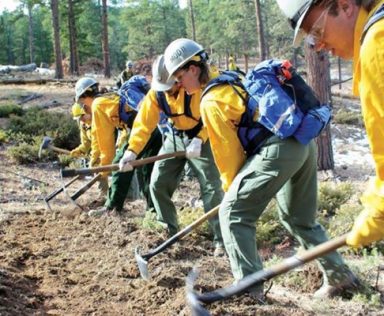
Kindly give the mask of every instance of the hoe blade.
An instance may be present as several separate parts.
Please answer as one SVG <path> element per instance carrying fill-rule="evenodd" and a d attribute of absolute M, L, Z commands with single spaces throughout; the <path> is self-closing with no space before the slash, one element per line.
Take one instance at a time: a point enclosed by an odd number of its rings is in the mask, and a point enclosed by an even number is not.
<path fill-rule="evenodd" d="M 187 301 L 190 308 L 193 316 L 208 316 L 211 314 L 204 308 L 203 308 L 202 304 L 199 300 L 198 296 L 194 290 L 194 283 L 197 278 L 198 274 L 197 268 L 196 270 L 195 268 L 188 274 L 187 278 L 186 295 Z"/>
<path fill-rule="evenodd" d="M 135 250 L 135 258 L 138 265 L 141 277 L 145 280 L 149 280 L 150 276 L 149 277 L 148 265 L 148 261 L 145 260 L 139 253 L 139 247 L 136 247 Z"/>

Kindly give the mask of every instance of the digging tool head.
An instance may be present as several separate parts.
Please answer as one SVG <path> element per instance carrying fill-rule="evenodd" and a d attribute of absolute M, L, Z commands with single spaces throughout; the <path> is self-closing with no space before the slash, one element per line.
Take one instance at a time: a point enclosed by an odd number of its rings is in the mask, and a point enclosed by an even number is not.
<path fill-rule="evenodd" d="M 143 258 L 139 253 L 139 247 L 136 247 L 135 250 L 135 258 L 137 262 L 139 269 L 141 277 L 145 280 L 149 280 L 150 276 L 149 277 L 148 265 L 148 261 Z"/>
<path fill-rule="evenodd" d="M 40 146 L 38 154 L 39 159 L 41 159 L 42 150 L 45 149 L 47 149 L 51 143 L 52 143 L 53 139 L 47 136 L 44 136 L 44 137 Z"/>
<path fill-rule="evenodd" d="M 199 300 L 198 296 L 194 290 L 194 283 L 198 276 L 198 271 L 196 268 L 192 268 L 194 269 L 188 274 L 186 282 L 186 297 L 193 316 L 208 316 L 211 314 L 204 308 L 203 308 L 202 304 Z"/>

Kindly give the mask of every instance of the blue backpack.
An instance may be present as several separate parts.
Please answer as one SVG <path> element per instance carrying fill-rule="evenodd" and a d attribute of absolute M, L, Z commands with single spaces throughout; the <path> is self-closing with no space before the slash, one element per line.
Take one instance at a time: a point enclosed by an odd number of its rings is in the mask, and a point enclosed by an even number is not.
<path fill-rule="evenodd" d="M 329 122 L 331 115 L 331 108 L 326 105 L 321 105 L 311 89 L 297 73 L 289 62 L 271 59 L 258 64 L 253 70 L 249 71 L 244 81 L 234 72 L 224 72 L 218 77 L 210 81 L 204 91 L 203 95 L 213 87 L 222 84 L 230 84 L 238 95 L 243 99 L 246 109 L 238 125 L 238 136 L 248 157 L 258 152 L 266 140 L 272 135 L 276 135 L 282 139 L 293 136 L 303 144 L 308 144 L 310 140 L 319 135 Z M 248 92 L 244 98 L 237 87 Z"/>
<path fill-rule="evenodd" d="M 150 85 L 143 75 L 136 75 L 131 77 L 128 81 L 124 82 L 123 84 L 117 92 L 120 97 L 119 108 L 119 114 L 120 120 L 127 124 L 131 128 L 134 119 L 138 111 L 140 103 L 149 90 L 150 89 Z M 126 105 L 135 111 L 126 112 Z"/>

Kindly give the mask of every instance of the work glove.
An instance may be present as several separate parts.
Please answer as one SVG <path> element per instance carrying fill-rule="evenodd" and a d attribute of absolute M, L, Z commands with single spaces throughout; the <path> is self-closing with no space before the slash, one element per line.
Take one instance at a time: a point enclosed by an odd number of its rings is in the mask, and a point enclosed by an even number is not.
<path fill-rule="evenodd" d="M 366 245 L 384 238 L 384 211 L 376 209 L 364 209 L 358 216 L 355 220 L 353 227 L 351 231 L 347 236 L 347 245 L 354 247 L 358 247 Z"/>
<path fill-rule="evenodd" d="M 76 148 L 70 152 L 70 156 L 73 158 L 79 158 L 84 156 L 84 154 L 80 149 Z"/>
<path fill-rule="evenodd" d="M 194 138 L 193 138 L 188 146 L 187 145 L 186 152 L 186 158 L 190 159 L 200 157 L 201 153 L 202 141 L 200 138 L 196 137 Z"/>
<path fill-rule="evenodd" d="M 119 164 L 119 170 L 122 172 L 126 172 L 131 171 L 133 170 L 133 166 L 130 163 L 130 162 L 135 160 L 137 156 L 135 153 L 129 150 L 126 150 L 124 153 L 123 157 L 120 159 Z"/>

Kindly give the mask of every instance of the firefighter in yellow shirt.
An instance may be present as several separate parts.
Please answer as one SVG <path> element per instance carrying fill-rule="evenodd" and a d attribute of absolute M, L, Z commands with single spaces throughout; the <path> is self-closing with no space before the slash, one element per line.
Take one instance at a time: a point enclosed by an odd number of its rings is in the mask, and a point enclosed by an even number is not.
<path fill-rule="evenodd" d="M 180 150 L 186 150 L 186 158 L 171 158 L 156 162 L 151 179 L 150 186 L 152 197 L 159 220 L 167 225 L 170 235 L 176 234 L 179 229 L 176 209 L 171 197 L 178 186 L 185 165 L 189 164 L 199 181 L 205 212 L 220 204 L 222 197 L 221 184 L 218 171 L 214 163 L 206 130 L 202 125 L 199 108 L 200 92 L 189 97 L 181 87 L 172 80 L 167 81 L 168 75 L 165 68 L 162 55 L 155 60 L 152 69 L 153 73 L 152 88 L 143 100 L 132 130 L 128 149 L 120 162 L 122 171 L 130 168 L 129 162 L 135 159 L 147 143 L 151 134 L 160 120 L 162 113 L 172 122 L 173 130 L 167 134 L 160 152 L 162 154 Z M 224 255 L 221 233 L 217 217 L 210 222 L 214 233 L 214 255 L 219 256 Z"/>
<path fill-rule="evenodd" d="M 91 126 L 92 118 L 91 109 L 82 106 L 78 103 L 74 103 L 72 107 L 72 114 L 73 118 L 77 121 L 80 131 L 80 142 L 79 146 L 74 149 L 70 152 L 71 157 L 89 157 L 91 149 Z M 99 181 L 99 188 L 100 192 L 98 197 L 89 205 L 93 207 L 104 204 L 108 190 L 108 178 L 101 178 Z M 97 166 L 99 163 L 99 151 L 95 145 L 94 155 L 93 153 L 92 158 L 89 162 L 91 166 Z"/>
<path fill-rule="evenodd" d="M 215 161 L 220 172 L 225 194 L 219 210 L 220 224 L 226 251 L 229 257 L 234 278 L 238 281 L 246 276 L 262 269 L 262 263 L 257 251 L 256 238 L 256 222 L 272 198 L 276 197 L 280 221 L 306 249 L 327 241 L 325 230 L 316 220 L 317 204 L 317 183 L 316 146 L 313 140 L 307 145 L 300 144 L 294 137 L 282 139 L 268 131 L 262 139 L 251 139 L 248 144 L 244 144 L 238 133 L 240 122 L 246 109 L 246 93 L 243 88 L 226 83 L 222 83 L 203 92 L 200 105 L 201 114 L 209 136 Z M 181 38 L 170 43 L 164 52 L 165 64 L 168 71 L 185 89 L 190 94 L 198 93 L 213 79 L 221 75 L 211 71 L 207 63 L 208 57 L 203 47 L 190 39 Z M 335 295 L 354 286 L 357 279 L 345 264 L 340 255 L 335 251 L 318 260 L 323 275 L 324 285 L 315 294 L 319 297 L 324 296 L 324 288 L 331 289 L 333 293 L 325 293 Z M 250 290 L 250 294 L 259 302 L 264 302 L 263 284 L 259 284 Z M 249 150 L 253 145 L 258 151 Z"/>
<path fill-rule="evenodd" d="M 136 110 L 125 101 L 119 94 L 114 92 L 99 95 L 98 84 L 93 78 L 82 78 L 76 84 L 75 90 L 76 94 L 76 100 L 92 109 L 92 124 L 91 130 L 92 136 L 91 161 L 98 149 L 100 151 L 100 166 L 118 162 L 125 151 L 127 143 L 120 149 L 116 152 L 116 135 L 117 129 L 130 129 L 136 116 Z M 104 214 L 111 213 L 121 214 L 123 207 L 133 175 L 133 171 L 124 173 L 120 172 L 113 172 L 107 199 L 104 206 L 98 209 L 90 210 L 89 216 L 100 216 Z M 148 145 L 141 154 L 141 158 L 156 155 L 161 145 L 161 135 L 159 131 L 154 131 Z M 153 164 L 148 164 L 138 169 L 138 172 L 142 172 L 145 178 L 142 182 L 148 183 L 153 166 Z M 143 194 L 147 201 L 148 208 L 151 208 L 152 203 L 148 189 Z M 108 173 L 104 173 L 103 176 L 108 178 Z"/>
<path fill-rule="evenodd" d="M 353 228 L 347 239 L 348 245 L 355 247 L 365 245 L 384 238 L 384 149 L 383 145 L 384 133 L 384 86 L 383 82 L 384 74 L 384 42 L 383 38 L 384 26 L 383 14 L 384 10 L 384 1 L 380 0 L 356 1 L 330 1 L 296 0 L 288 2 L 284 0 L 279 0 L 278 3 L 284 14 L 290 21 L 295 31 L 294 45 L 298 45 L 304 37 L 306 41 L 313 49 L 318 50 L 324 49 L 344 59 L 353 60 L 353 93 L 361 98 L 361 103 L 365 126 L 376 169 L 376 177 L 370 180 L 366 191 L 361 199 L 364 209 L 355 221 Z M 369 22 L 376 20 L 373 24 Z"/>

